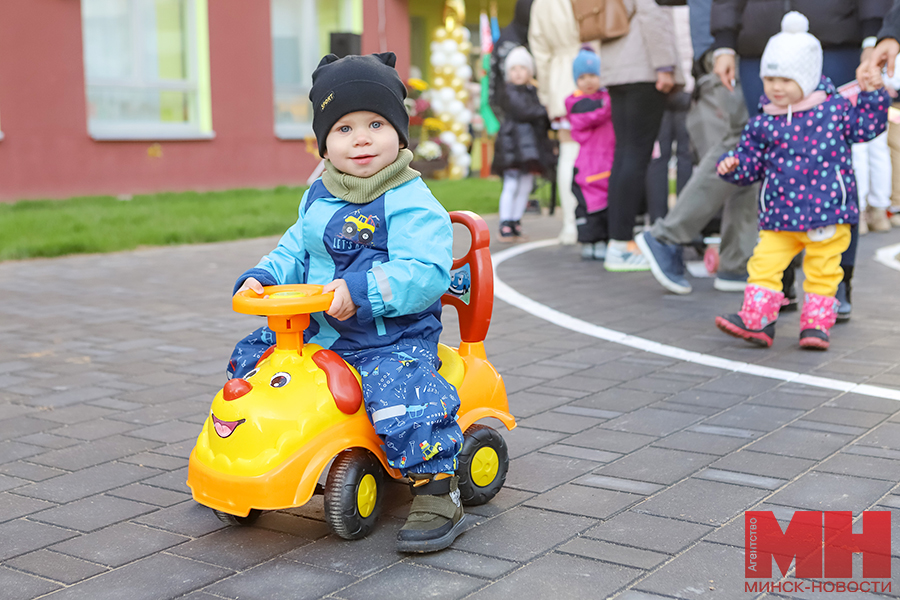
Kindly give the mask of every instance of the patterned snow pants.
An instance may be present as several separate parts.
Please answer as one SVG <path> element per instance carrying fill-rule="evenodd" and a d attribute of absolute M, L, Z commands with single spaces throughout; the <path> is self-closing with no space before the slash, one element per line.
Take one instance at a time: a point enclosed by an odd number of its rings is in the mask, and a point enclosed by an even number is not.
<path fill-rule="evenodd" d="M 402 339 L 390 346 L 337 353 L 360 373 L 365 407 L 378 435 L 382 438 L 388 463 L 403 473 L 451 473 L 455 471 L 464 436 L 455 420 L 460 403 L 456 389 L 438 374 L 437 344 L 422 340 Z M 229 377 L 242 377 L 252 370 L 259 358 L 274 342 L 274 334 L 267 328 L 260 328 L 237 344 L 228 368 Z"/>

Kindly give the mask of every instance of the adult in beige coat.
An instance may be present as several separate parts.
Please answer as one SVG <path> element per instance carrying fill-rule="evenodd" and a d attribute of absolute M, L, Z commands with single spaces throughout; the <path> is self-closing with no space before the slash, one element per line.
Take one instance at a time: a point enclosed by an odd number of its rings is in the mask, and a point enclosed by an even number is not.
<path fill-rule="evenodd" d="M 608 211 L 610 241 L 604 267 L 610 271 L 638 271 L 650 269 L 649 263 L 633 243 L 633 230 L 636 216 L 645 193 L 646 173 L 665 107 L 667 95 L 682 78 L 678 62 L 674 36 L 674 22 L 670 9 L 661 7 L 653 0 L 623 0 L 631 17 L 628 34 L 615 40 L 604 43 L 601 52 L 602 64 L 601 76 L 610 93 L 613 125 L 617 142 L 609 184 Z"/>
<path fill-rule="evenodd" d="M 558 239 L 563 244 L 575 244 L 577 240 L 575 217 L 576 199 L 572 191 L 573 168 L 579 151 L 579 144 L 572 139 L 566 119 L 565 99 L 575 91 L 576 87 L 573 77 L 572 64 L 581 46 L 578 30 L 570 0 L 535 0 L 532 6 L 528 37 L 530 50 L 535 60 L 539 99 L 548 112 L 553 128 L 557 130 L 560 143 L 557 171 L 557 185 L 564 225 Z"/>

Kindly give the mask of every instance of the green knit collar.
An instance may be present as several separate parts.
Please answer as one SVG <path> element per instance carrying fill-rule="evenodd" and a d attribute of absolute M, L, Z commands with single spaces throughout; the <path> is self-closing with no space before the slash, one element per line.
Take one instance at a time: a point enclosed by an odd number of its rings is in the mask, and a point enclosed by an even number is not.
<path fill-rule="evenodd" d="M 420 176 L 419 172 L 409 167 L 414 155 L 409 149 L 401 149 L 397 158 L 394 162 L 371 176 L 366 178 L 353 176 L 343 172 L 334 167 L 330 160 L 325 159 L 325 171 L 322 177 L 322 181 L 327 190 L 334 196 L 354 204 L 365 204 L 374 200 L 387 191 L 410 181 Z"/>

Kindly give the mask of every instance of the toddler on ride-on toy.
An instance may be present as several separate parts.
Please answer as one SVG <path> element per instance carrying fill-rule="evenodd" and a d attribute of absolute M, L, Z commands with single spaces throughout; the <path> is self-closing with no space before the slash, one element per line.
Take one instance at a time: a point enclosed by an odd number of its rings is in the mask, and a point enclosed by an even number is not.
<path fill-rule="evenodd" d="M 412 553 L 447 548 L 463 530 L 464 515 L 454 472 L 464 436 L 455 418 L 461 402 L 455 388 L 437 373 L 441 296 L 449 288 L 452 259 L 452 228 L 448 215 L 410 164 L 413 155 L 408 149 L 408 116 L 404 105 L 405 87 L 394 67 L 394 53 L 323 58 L 314 74 L 310 97 L 314 108 L 313 127 L 327 170 L 301 198 L 298 221 L 284 234 L 277 248 L 239 278 L 235 292 L 250 289 L 261 295 L 265 285 L 309 283 L 324 284 L 323 293 L 333 292 L 334 298 L 326 312 L 313 314 L 304 340 L 334 351 L 360 373 L 366 412 L 383 442 L 388 464 L 410 478 L 415 498 L 408 520 L 398 535 L 398 549 Z M 238 344 L 228 368 L 234 378 L 245 378 L 274 340 L 271 330 L 262 327 Z"/>

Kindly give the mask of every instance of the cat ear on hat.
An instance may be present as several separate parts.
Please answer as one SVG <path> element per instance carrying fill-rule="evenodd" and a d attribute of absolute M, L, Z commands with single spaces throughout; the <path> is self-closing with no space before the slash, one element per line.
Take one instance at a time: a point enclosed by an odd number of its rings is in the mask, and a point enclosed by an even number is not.
<path fill-rule="evenodd" d="M 339 60 L 339 57 L 334 54 L 328 54 L 321 59 L 317 67 L 321 67 L 332 63 Z"/>
<path fill-rule="evenodd" d="M 395 68 L 397 58 L 395 53 L 391 52 L 385 52 L 381 53 L 377 53 L 372 55 L 373 56 L 386 65 L 390 67 Z"/>

